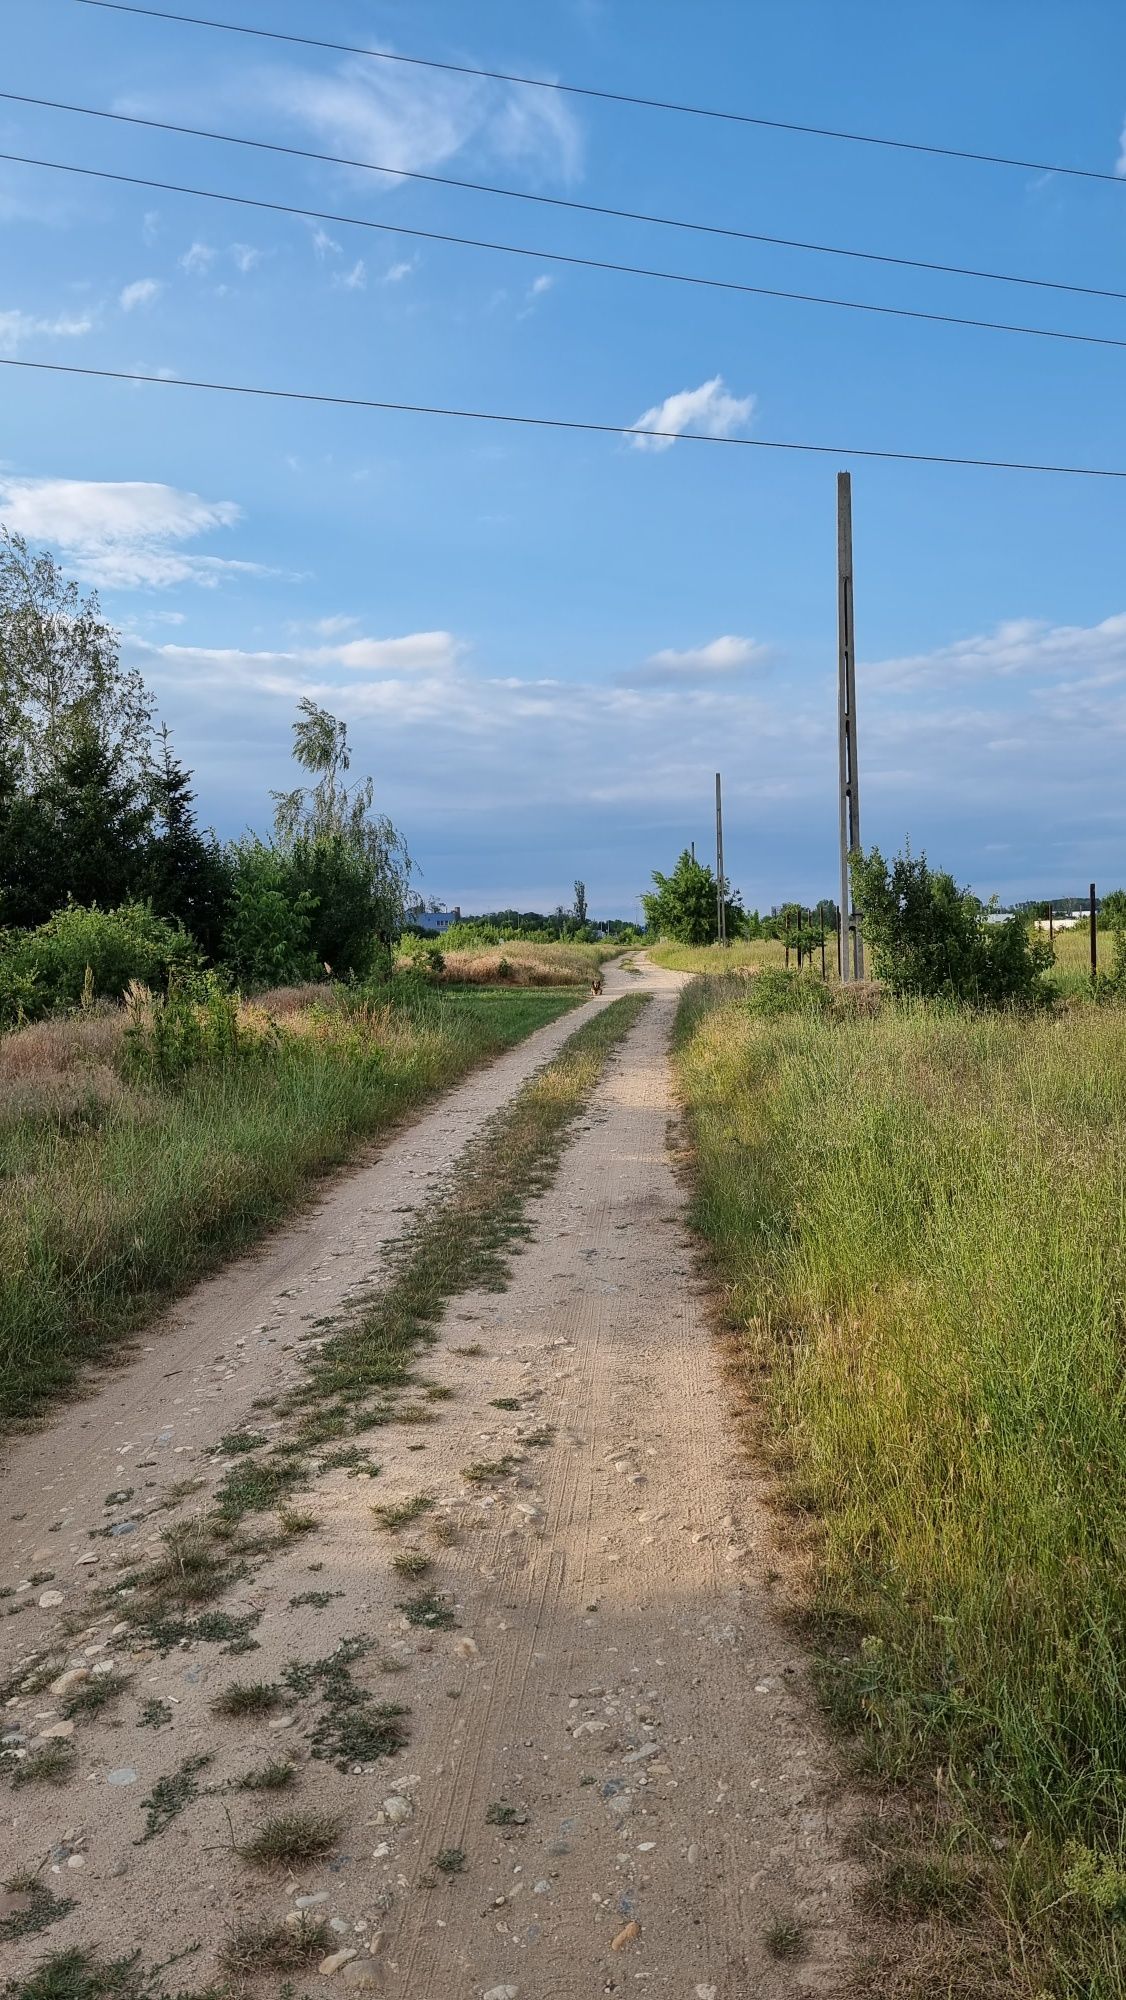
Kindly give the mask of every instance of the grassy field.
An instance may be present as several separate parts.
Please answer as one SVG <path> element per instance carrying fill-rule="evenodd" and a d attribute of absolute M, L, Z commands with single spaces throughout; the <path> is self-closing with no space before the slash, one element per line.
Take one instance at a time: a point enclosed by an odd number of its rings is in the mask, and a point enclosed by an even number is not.
<path fill-rule="evenodd" d="M 965 1949 L 994 1934 L 1012 1954 L 998 1988 L 980 1964 L 965 1980 L 892 1989 L 971 1995 L 1000 1991 L 1100 2000 L 1126 1993 L 1126 1378 L 1122 1362 L 1126 1311 L 1126 1013 L 1114 1006 L 1021 1018 L 886 1007 L 874 1014 L 755 1016 L 741 982 L 693 984 L 681 1005 L 677 1061 L 697 1150 L 696 1222 L 710 1245 L 792 1507 L 811 1525 L 819 1628 L 832 1700 L 862 1735 L 873 1765 L 941 1806 L 942 1847 L 916 1866 L 915 1916 L 946 1907 L 952 1882 L 972 1917 Z"/>
<path fill-rule="evenodd" d="M 649 948 L 649 955 L 653 962 L 668 969 L 712 976 L 756 971 L 764 967 L 782 967 L 785 963 L 785 946 L 777 940 L 758 940 L 736 941 L 728 946 L 688 946 L 665 940 Z M 827 960 L 831 968 L 834 941 L 830 937 L 827 941 Z M 791 965 L 796 968 L 796 955 L 791 953 Z"/>
<path fill-rule="evenodd" d="M 315 1177 L 347 1158 L 357 1145 L 480 1063 L 562 1014 L 582 997 L 580 989 L 423 992 L 407 1005 L 365 1007 L 317 986 L 267 995 L 240 1015 L 245 1046 L 234 1060 L 198 1065 L 173 1084 L 154 1083 L 131 1063 L 126 1014 L 118 1008 L 40 1023 L 0 1038 L 0 1424 L 33 1417 L 74 1384 L 82 1365 L 107 1357 L 156 1307 L 284 1214 L 306 1193 Z"/>
<path fill-rule="evenodd" d="M 601 944 L 570 943 L 555 941 L 540 943 L 510 942 L 445 950 L 437 941 L 443 962 L 442 980 L 448 984 L 536 986 L 544 987 L 588 984 L 598 967 L 621 953 L 621 946 L 611 940 Z M 408 959 L 424 957 L 413 940 Z"/>

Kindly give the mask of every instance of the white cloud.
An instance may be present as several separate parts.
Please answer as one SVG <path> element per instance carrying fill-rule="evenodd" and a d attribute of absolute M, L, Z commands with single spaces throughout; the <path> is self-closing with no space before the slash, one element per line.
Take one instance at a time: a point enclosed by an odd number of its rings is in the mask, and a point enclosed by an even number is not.
<path fill-rule="evenodd" d="M 230 246 L 230 254 L 240 272 L 246 276 L 262 262 L 264 253 L 261 249 L 241 243 L 235 243 Z"/>
<path fill-rule="evenodd" d="M 13 354 L 28 340 L 39 337 L 54 338 L 79 338 L 91 333 L 94 320 L 89 316 L 60 315 L 53 318 L 42 318 L 14 309 L 0 311 L 0 353 Z"/>
<path fill-rule="evenodd" d="M 405 675 L 431 686 L 437 678 L 444 686 L 466 653 L 465 645 L 447 630 L 417 632 L 394 638 L 362 637 L 319 646 L 260 651 L 169 645 L 154 649 L 164 661 L 190 671 L 202 682 L 229 689 L 240 684 L 245 688 L 290 696 L 325 688 L 322 681 L 310 679 L 310 670 L 342 669 L 350 675 Z M 335 695 L 347 702 L 375 682 L 336 685 Z M 356 622 L 349 619 L 322 620 L 320 629 L 338 631 Z M 396 678 L 394 686 L 406 685 Z"/>
<path fill-rule="evenodd" d="M 205 275 L 214 263 L 217 254 L 212 246 L 198 240 L 193 242 L 189 248 L 181 257 L 179 261 L 182 269 L 190 275 Z"/>
<path fill-rule="evenodd" d="M 312 242 L 315 254 L 322 261 L 328 254 L 337 255 L 342 254 L 342 246 L 325 231 L 320 225 L 312 233 Z"/>
<path fill-rule="evenodd" d="M 477 78 L 395 72 L 361 60 L 344 62 L 334 73 L 279 68 L 262 74 L 256 81 L 255 96 L 341 154 L 393 170 L 430 170 L 445 163 L 471 144 L 496 158 L 519 163 L 537 174 L 570 181 L 581 170 L 582 131 L 569 105 L 549 93 L 489 84 Z M 367 173 L 363 183 L 370 189 L 375 184 Z"/>
<path fill-rule="evenodd" d="M 123 288 L 118 301 L 122 310 L 127 313 L 154 302 L 162 288 L 159 281 L 150 278 L 135 281 Z"/>
<path fill-rule="evenodd" d="M 749 638 L 732 635 L 723 635 L 703 645 L 682 650 L 664 649 L 650 656 L 643 666 L 622 677 L 624 682 L 659 685 L 663 682 L 690 682 L 732 676 L 749 667 L 763 664 L 771 656 L 769 648 Z"/>
<path fill-rule="evenodd" d="M 753 415 L 756 399 L 751 395 L 741 398 L 732 395 L 727 389 L 722 377 L 718 374 L 695 389 L 677 392 L 646 411 L 636 421 L 636 429 L 681 434 L 692 431 L 714 438 L 729 437 L 735 429 L 748 423 Z M 658 452 L 670 449 L 674 440 L 673 436 L 654 437 L 630 436 L 629 441 L 637 450 Z"/>
<path fill-rule="evenodd" d="M 1067 676 L 1067 685 L 1087 687 L 1105 685 L 1126 678 L 1126 614 L 1116 614 L 1091 627 L 1053 626 L 1029 618 L 1001 621 L 991 632 L 971 635 L 922 655 L 909 655 L 884 661 L 865 669 L 868 684 L 884 690 L 903 689 L 950 691 L 951 687 L 969 680 L 976 684 L 1015 677 L 1057 679 L 1061 668 Z"/>
<path fill-rule="evenodd" d="M 140 482 L 94 482 L 60 479 L 0 480 L 0 520 L 30 540 L 57 545 L 69 566 L 84 580 L 118 588 L 159 588 L 191 581 L 214 584 L 224 572 L 260 573 L 257 565 L 185 552 L 179 545 L 216 530 L 235 526 L 242 511 L 231 501 L 208 502 L 197 495 L 160 484 Z"/>
<path fill-rule="evenodd" d="M 384 274 L 383 282 L 389 284 L 398 284 L 411 275 L 417 267 L 418 259 L 415 257 L 408 260 L 403 260 L 392 264 Z"/>
<path fill-rule="evenodd" d="M 523 307 L 518 315 L 518 319 L 526 319 L 534 313 L 539 300 L 548 294 L 555 284 L 555 278 L 548 274 L 541 274 L 530 285 L 525 295 Z"/>
<path fill-rule="evenodd" d="M 339 288 L 351 291 L 361 291 L 366 289 L 367 283 L 367 273 L 365 261 L 361 258 L 357 260 L 350 270 L 337 276 L 333 281 Z"/>
<path fill-rule="evenodd" d="M 142 222 L 142 234 L 144 242 L 150 246 L 155 242 L 161 231 L 162 223 L 159 211 L 151 210 L 145 212 Z"/>

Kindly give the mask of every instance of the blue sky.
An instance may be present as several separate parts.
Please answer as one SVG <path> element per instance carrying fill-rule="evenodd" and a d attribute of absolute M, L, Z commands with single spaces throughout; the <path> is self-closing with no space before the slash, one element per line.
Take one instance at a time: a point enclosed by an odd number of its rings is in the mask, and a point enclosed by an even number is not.
<path fill-rule="evenodd" d="M 0 514 L 97 586 L 196 775 L 202 815 L 223 834 L 269 823 L 268 790 L 287 781 L 289 724 L 308 692 L 349 720 L 356 759 L 409 839 L 424 893 L 472 907 L 555 905 L 584 876 L 595 912 L 630 914 L 653 868 L 710 839 L 714 770 L 724 770 L 728 869 L 752 905 L 831 891 L 835 878 L 835 477 L 838 460 L 513 430 L 0 371 Z M 691 421 L 729 434 L 1126 466 L 1126 353 L 703 291 L 284 217 L 8 165 L 0 168 L 0 353 L 16 357 L 630 424 L 688 392 Z M 1126 182 L 1104 185 L 691 120 L 105 13 L 67 0 L 5 0 L 3 87 L 408 167 L 828 242 L 1126 290 Z M 1046 893 L 1126 878 L 1126 485 L 853 461 L 865 843 L 913 844 L 985 893 Z M 1095 1 L 843 7 L 820 0 L 754 7 L 731 0 L 477 0 L 221 0 L 222 18 L 488 66 L 1116 172 L 1126 117 L 1126 14 Z M 0 149 L 430 229 L 860 299 L 1126 336 L 1126 305 L 689 236 L 0 103 Z"/>

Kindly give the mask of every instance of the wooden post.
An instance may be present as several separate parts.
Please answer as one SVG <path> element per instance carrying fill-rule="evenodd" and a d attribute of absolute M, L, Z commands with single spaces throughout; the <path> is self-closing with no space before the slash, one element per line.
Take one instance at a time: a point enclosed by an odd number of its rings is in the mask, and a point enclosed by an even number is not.
<path fill-rule="evenodd" d="M 1054 946 L 1054 916 L 1053 903 L 1049 900 L 1048 907 L 1049 941 L 1050 945 Z"/>
<path fill-rule="evenodd" d="M 1089 927 L 1090 949 L 1090 970 L 1092 985 L 1097 983 L 1097 931 L 1096 886 L 1092 881 L 1089 892 Z"/>
<path fill-rule="evenodd" d="M 842 981 L 864 978 L 863 940 L 858 919 L 850 926 L 851 893 L 850 858 L 861 851 L 859 778 L 858 774 L 854 628 L 851 478 L 848 472 L 837 473 L 838 508 L 838 669 L 839 807 L 841 927 L 840 974 Z"/>
<path fill-rule="evenodd" d="M 823 902 L 820 906 L 820 940 L 821 976 L 823 981 L 827 979 L 826 958 L 826 938 Z"/>
<path fill-rule="evenodd" d="M 785 966 L 788 971 L 790 962 L 790 917 L 787 915 L 785 923 Z"/>

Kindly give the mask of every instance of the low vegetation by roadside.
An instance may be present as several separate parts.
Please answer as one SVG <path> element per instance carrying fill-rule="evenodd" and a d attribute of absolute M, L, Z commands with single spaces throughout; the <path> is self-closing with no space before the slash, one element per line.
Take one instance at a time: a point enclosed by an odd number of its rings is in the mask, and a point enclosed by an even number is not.
<path fill-rule="evenodd" d="M 429 1096 L 572 1007 L 584 996 L 581 987 L 438 992 L 400 981 L 398 991 L 313 987 L 281 989 L 247 1005 L 215 986 L 203 1001 L 135 995 L 132 1008 L 95 1008 L 29 1026 L 0 1038 L 0 1424 L 33 1418 L 73 1385 L 83 1365 L 105 1358 L 165 1300 L 262 1231 L 305 1194 L 315 1178 Z"/>
<path fill-rule="evenodd" d="M 508 941 L 451 948 L 443 944 L 408 936 L 402 939 L 399 954 L 400 964 L 420 969 L 437 983 L 455 985 L 559 986 L 588 983 L 603 964 L 620 953 L 622 945 L 614 939 L 593 943 L 567 941 Z"/>
<path fill-rule="evenodd" d="M 722 976 L 729 973 L 753 973 L 765 968 L 786 966 L 785 943 L 772 939 L 737 940 L 726 946 L 711 944 L 692 945 L 663 939 L 650 948 L 649 955 L 653 962 L 670 970 L 713 976 Z"/>
<path fill-rule="evenodd" d="M 695 1210 L 792 1512 L 810 1531 L 816 1622 L 829 1700 L 861 1739 L 873 1772 L 900 1782 L 930 1837 L 923 1849 L 884 1855 L 876 1905 L 927 1922 L 890 1991 L 980 1996 L 1002 1990 L 1065 2000 L 1110 2000 L 1126 1991 L 1126 1710 L 1122 1549 L 1126 1542 L 1126 1437 L 1121 1340 L 1126 1311 L 1121 1222 L 1126 1076 L 1121 1007 L 986 1013 L 830 998 L 816 981 L 801 996 L 769 980 L 693 983 L 682 1000 L 676 1060 L 695 1152 Z"/>

